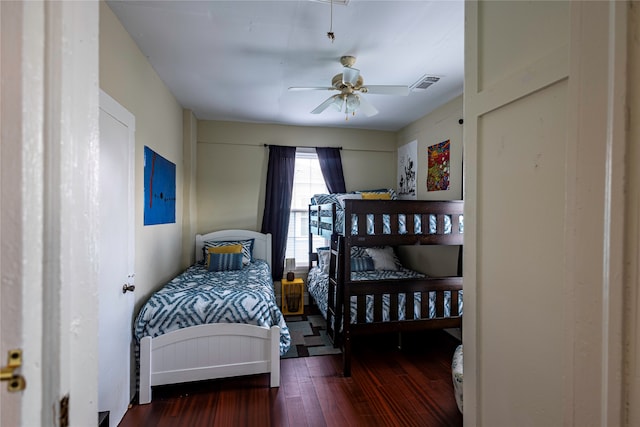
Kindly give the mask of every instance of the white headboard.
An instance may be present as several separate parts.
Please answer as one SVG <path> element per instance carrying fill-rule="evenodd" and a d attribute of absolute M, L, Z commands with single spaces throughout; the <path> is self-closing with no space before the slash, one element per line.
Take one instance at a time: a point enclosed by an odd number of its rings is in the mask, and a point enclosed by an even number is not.
<path fill-rule="evenodd" d="M 221 230 L 202 235 L 200 234 L 196 235 L 195 247 L 196 255 L 196 262 L 200 262 L 204 259 L 202 250 L 204 246 L 204 241 L 220 241 L 237 240 L 254 239 L 253 258 L 265 260 L 272 268 L 272 238 L 271 234 L 265 234 L 248 230 Z"/>

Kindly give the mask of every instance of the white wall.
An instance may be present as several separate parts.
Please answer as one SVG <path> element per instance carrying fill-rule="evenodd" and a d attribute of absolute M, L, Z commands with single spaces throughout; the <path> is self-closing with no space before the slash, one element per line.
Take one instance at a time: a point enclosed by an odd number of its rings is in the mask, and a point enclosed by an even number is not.
<path fill-rule="evenodd" d="M 417 189 L 417 200 L 462 200 L 462 193 L 463 141 L 463 134 L 464 124 L 460 124 L 458 120 L 463 119 L 463 97 L 459 96 L 435 110 L 426 116 L 402 129 L 397 134 L 397 147 L 402 146 L 414 140 L 418 140 Z M 426 186 L 428 163 L 427 153 L 428 147 L 450 139 L 450 189 L 446 191 L 428 191 Z"/>
<path fill-rule="evenodd" d="M 263 144 L 291 146 L 322 146 L 343 147 L 341 154 L 347 190 L 393 187 L 395 180 L 395 136 L 392 132 L 289 126 L 232 122 L 198 121 L 198 143 L 197 178 L 198 232 L 206 232 L 228 228 L 243 228 L 260 231 L 263 213 L 268 156 L 268 149 Z"/>
<path fill-rule="evenodd" d="M 182 109 L 105 2 L 100 2 L 100 87 L 133 114 L 136 118 L 135 177 L 135 253 L 136 308 L 154 290 L 173 277 L 184 267 L 182 259 L 183 252 L 182 229 L 184 198 L 183 192 L 184 184 Z M 149 147 L 176 165 L 176 222 L 171 224 L 143 226 L 144 176 L 144 145 Z"/>
<path fill-rule="evenodd" d="M 397 133 L 396 143 L 399 148 L 415 139 L 418 144 L 417 181 L 417 200 L 459 200 L 463 198 L 463 126 L 458 121 L 463 118 L 463 97 L 459 96 L 422 118 L 402 129 Z M 459 247 L 455 246 L 446 247 L 424 246 L 403 247 L 396 249 L 404 265 L 432 276 L 449 276 L 457 274 Z M 429 192 L 426 187 L 428 164 L 428 147 L 450 139 L 450 190 Z"/>

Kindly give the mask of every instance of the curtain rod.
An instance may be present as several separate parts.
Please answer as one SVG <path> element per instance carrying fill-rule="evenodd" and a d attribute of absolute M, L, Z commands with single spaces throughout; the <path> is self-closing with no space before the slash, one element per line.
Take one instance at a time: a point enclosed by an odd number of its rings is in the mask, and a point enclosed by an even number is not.
<path fill-rule="evenodd" d="M 394 153 L 397 151 L 393 150 L 368 149 L 346 148 L 340 147 L 325 147 L 328 148 L 336 148 L 342 151 L 368 152 L 390 153 Z M 318 147 L 312 146 L 294 146 L 297 148 L 318 148 Z M 264 147 L 268 147 L 271 145 L 276 145 L 274 144 L 266 144 L 265 142 Z M 320 147 L 321 148 L 326 148 L 324 147 Z"/>
<path fill-rule="evenodd" d="M 303 146 L 297 145 L 294 147 L 299 148 L 336 148 L 342 151 L 343 147 L 325 147 L 307 146 Z M 268 147 L 271 145 L 276 145 L 274 144 L 266 144 L 265 142 L 264 147 Z"/>
<path fill-rule="evenodd" d="M 258 144 L 242 143 L 222 142 L 210 141 L 198 141 L 197 144 L 220 145 L 242 146 L 253 147 L 260 147 L 261 145 Z M 366 149 L 347 148 L 339 147 L 335 147 L 343 151 L 353 151 L 389 153 L 395 153 L 395 150 Z M 317 148 L 314 146 L 295 146 L 302 148 Z M 266 144 L 266 143 L 262 145 L 267 148 L 270 145 L 277 145 L 275 144 Z"/>

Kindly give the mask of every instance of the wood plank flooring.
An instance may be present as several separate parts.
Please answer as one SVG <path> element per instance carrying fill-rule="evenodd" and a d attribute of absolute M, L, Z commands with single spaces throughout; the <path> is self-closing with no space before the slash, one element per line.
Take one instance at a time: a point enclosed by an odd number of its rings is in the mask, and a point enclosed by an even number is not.
<path fill-rule="evenodd" d="M 341 355 L 332 355 L 281 360 L 281 384 L 279 388 L 270 389 L 268 375 L 261 375 L 154 388 L 152 404 L 144 405 L 132 405 L 119 427 L 148 426 L 292 426 L 462 426 L 462 417 L 456 406 L 451 375 L 451 359 L 458 341 L 443 331 L 428 331 L 402 335 L 403 349 L 397 349 L 397 335 L 380 337 L 357 337 L 353 345 L 352 376 L 346 379 L 341 373 Z"/>

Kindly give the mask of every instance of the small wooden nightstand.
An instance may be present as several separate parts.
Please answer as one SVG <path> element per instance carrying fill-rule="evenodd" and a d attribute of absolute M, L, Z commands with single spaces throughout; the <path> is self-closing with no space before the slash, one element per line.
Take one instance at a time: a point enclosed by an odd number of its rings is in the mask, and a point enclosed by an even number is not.
<path fill-rule="evenodd" d="M 291 282 L 284 277 L 281 282 L 282 313 L 285 315 L 294 314 L 304 314 L 304 281 L 300 278 L 294 278 Z"/>

